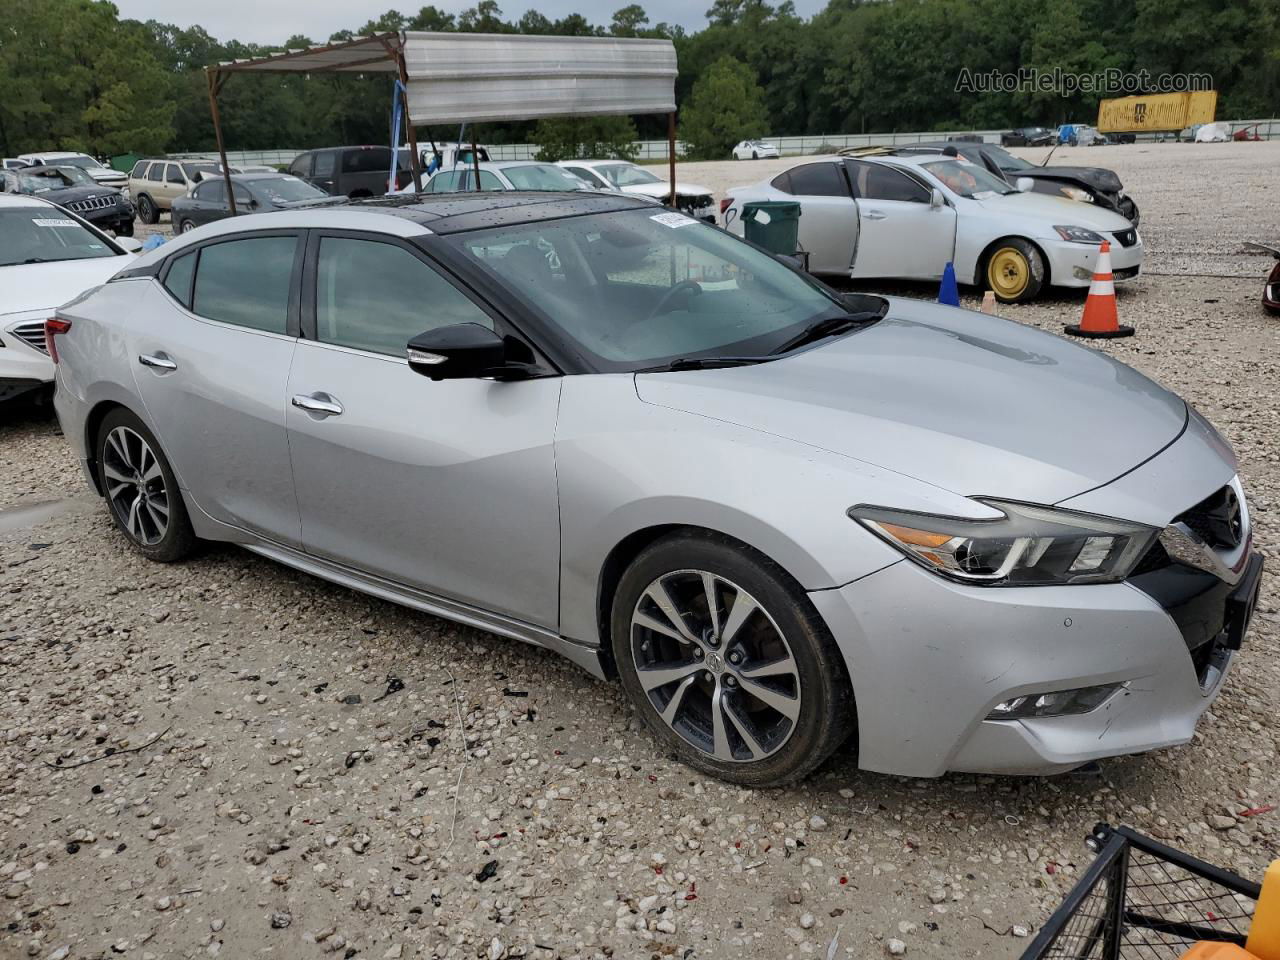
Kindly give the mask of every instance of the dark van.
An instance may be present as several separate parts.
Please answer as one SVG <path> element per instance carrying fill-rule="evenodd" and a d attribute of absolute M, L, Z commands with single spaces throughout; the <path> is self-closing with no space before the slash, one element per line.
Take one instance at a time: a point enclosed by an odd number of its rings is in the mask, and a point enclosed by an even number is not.
<path fill-rule="evenodd" d="M 392 149 L 384 146 L 347 146 L 312 150 L 302 153 L 290 165 L 288 172 L 312 184 L 330 195 L 354 198 L 380 196 L 388 192 L 388 178 L 392 160 Z M 412 182 L 409 155 L 401 150 L 397 166 L 396 188 L 400 188 Z"/>

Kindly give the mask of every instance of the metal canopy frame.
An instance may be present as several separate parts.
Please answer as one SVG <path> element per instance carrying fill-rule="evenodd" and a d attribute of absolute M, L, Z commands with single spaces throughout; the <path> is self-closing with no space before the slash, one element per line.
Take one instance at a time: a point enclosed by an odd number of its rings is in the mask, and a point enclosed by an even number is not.
<path fill-rule="evenodd" d="M 469 101 L 462 99 L 466 83 L 489 84 L 490 96 L 501 103 L 484 114 L 487 120 L 592 114 L 588 94 L 593 84 L 612 85 L 613 97 L 604 113 L 668 113 L 670 204 L 676 209 L 676 125 L 674 91 L 676 64 L 674 47 L 669 41 L 616 38 L 586 38 L 483 34 L 455 34 L 400 31 L 383 33 L 255 58 L 226 62 L 206 67 L 210 110 L 231 216 L 238 215 L 221 123 L 219 96 L 232 73 L 395 73 L 400 81 L 400 97 L 407 128 L 415 193 L 421 192 L 420 155 L 415 127 L 439 118 L 417 117 L 411 113 L 411 101 L 422 103 L 425 110 L 441 102 L 440 94 L 448 98 L 441 112 L 452 120 L 467 113 Z M 647 85 L 648 98 L 639 110 L 625 109 L 638 103 L 621 93 L 630 79 Z M 474 57 L 482 51 L 505 60 L 487 69 Z M 535 105 L 530 91 L 541 82 L 541 100 Z M 564 101 L 565 111 L 547 102 L 548 95 Z M 412 48 L 413 72 L 406 63 L 406 48 Z M 621 65 L 601 66 L 609 61 L 623 61 Z M 538 61 L 539 51 L 552 51 Z"/>

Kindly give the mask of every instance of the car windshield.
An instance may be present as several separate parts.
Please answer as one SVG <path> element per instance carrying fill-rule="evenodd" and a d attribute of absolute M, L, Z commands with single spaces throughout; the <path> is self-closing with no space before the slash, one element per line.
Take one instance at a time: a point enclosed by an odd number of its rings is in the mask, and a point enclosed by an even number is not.
<path fill-rule="evenodd" d="M 479 263 L 498 284 L 508 287 L 604 370 L 636 370 L 662 366 L 674 360 L 723 356 L 760 357 L 772 354 L 817 320 L 844 315 L 848 310 L 830 294 L 771 257 L 725 232 L 678 213 L 631 210 L 496 228 L 457 235 L 451 240 L 470 258 Z"/>
<path fill-rule="evenodd" d="M 37 172 L 17 171 L 7 174 L 16 188 L 9 187 L 7 191 L 31 195 L 78 186 L 96 186 L 96 181 L 81 169 L 76 167 L 47 168 Z"/>
<path fill-rule="evenodd" d="M 1002 180 L 976 165 L 965 161 L 946 159 L 922 164 L 923 168 L 943 183 L 953 192 L 962 197 L 973 199 L 982 199 L 989 196 L 1010 194 L 1018 192 Z"/>
<path fill-rule="evenodd" d="M 60 157 L 55 161 L 58 166 L 73 166 L 84 169 L 95 169 L 103 167 L 97 160 L 85 155 L 75 155 L 67 157 Z"/>
<path fill-rule="evenodd" d="M 1013 171 L 1030 169 L 1034 166 L 1024 159 L 1015 156 L 1002 148 L 987 145 L 986 150 L 995 161 L 1001 171 Z"/>
<path fill-rule="evenodd" d="M 298 178 L 290 176 L 277 177 L 252 181 L 250 185 L 252 192 L 271 201 L 285 203 L 309 200 L 329 196 L 322 190 Z"/>
<path fill-rule="evenodd" d="M 621 187 L 664 182 L 658 177 L 641 167 L 629 164 L 617 164 L 594 168 L 606 177 L 614 186 Z"/>
<path fill-rule="evenodd" d="M 501 168 L 502 172 L 517 190 L 542 191 L 569 191 L 589 189 L 585 182 L 562 168 L 551 164 L 536 164 Z"/>
<path fill-rule="evenodd" d="M 96 258 L 118 255 L 118 251 L 97 235 L 57 208 L 42 205 L 12 209 L 0 209 L 0 267 L 25 264 Z"/>

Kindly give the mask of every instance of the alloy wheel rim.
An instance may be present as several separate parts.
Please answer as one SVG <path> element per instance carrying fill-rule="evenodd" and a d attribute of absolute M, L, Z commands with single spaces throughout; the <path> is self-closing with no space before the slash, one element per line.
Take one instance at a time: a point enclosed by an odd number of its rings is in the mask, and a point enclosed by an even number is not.
<path fill-rule="evenodd" d="M 778 753 L 796 729 L 802 702 L 797 662 L 782 631 L 764 607 L 741 587 L 724 577 L 702 570 L 677 570 L 658 577 L 642 593 L 632 614 L 631 651 L 638 679 L 649 702 L 665 724 L 690 745 L 720 762 L 758 762 Z"/>
<path fill-rule="evenodd" d="M 183 223 L 181 231 L 183 233 L 189 232 L 193 230 L 195 226 L 193 222 L 188 220 Z"/>
<path fill-rule="evenodd" d="M 159 543 L 165 537 L 170 515 L 169 499 L 163 472 L 154 451 L 140 434 L 126 426 L 118 426 L 108 433 L 103 451 L 102 460 L 109 502 L 130 536 L 138 543 L 149 546 Z"/>
<path fill-rule="evenodd" d="M 1024 256 L 1017 250 L 1010 248 L 1003 248 L 993 255 L 989 271 L 989 281 L 992 288 L 1000 295 L 1006 297 L 1016 297 L 1025 290 L 1029 280 L 1029 266 Z"/>

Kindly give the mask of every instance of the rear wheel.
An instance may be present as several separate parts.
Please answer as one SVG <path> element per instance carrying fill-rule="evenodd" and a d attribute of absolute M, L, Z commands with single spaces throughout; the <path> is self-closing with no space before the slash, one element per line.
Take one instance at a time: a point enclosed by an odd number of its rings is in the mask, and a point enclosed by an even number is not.
<path fill-rule="evenodd" d="M 1029 241 L 1019 238 L 1009 238 L 997 242 L 988 252 L 985 262 L 985 278 L 987 287 L 992 290 L 998 300 L 1009 303 L 1030 301 L 1038 295 L 1046 279 L 1044 259 L 1039 250 Z"/>
<path fill-rule="evenodd" d="M 173 472 L 152 432 L 131 412 L 121 408 L 108 413 L 100 426 L 95 449 L 100 485 L 113 520 L 137 550 L 150 559 L 160 562 L 171 562 L 183 559 L 193 551 L 197 542 Z"/>
<path fill-rule="evenodd" d="M 666 537 L 646 549 L 623 575 L 613 602 L 612 648 L 624 689 L 658 739 L 688 765 L 722 779 L 747 786 L 774 786 L 803 777 L 820 765 L 848 736 L 855 722 L 853 701 L 842 658 L 827 629 L 801 589 L 781 568 L 756 551 L 721 536 L 691 532 Z"/>
<path fill-rule="evenodd" d="M 138 211 L 138 216 L 142 223 L 149 225 L 153 225 L 159 221 L 159 211 L 154 201 L 149 196 L 145 194 L 139 197 L 137 205 Z"/>

